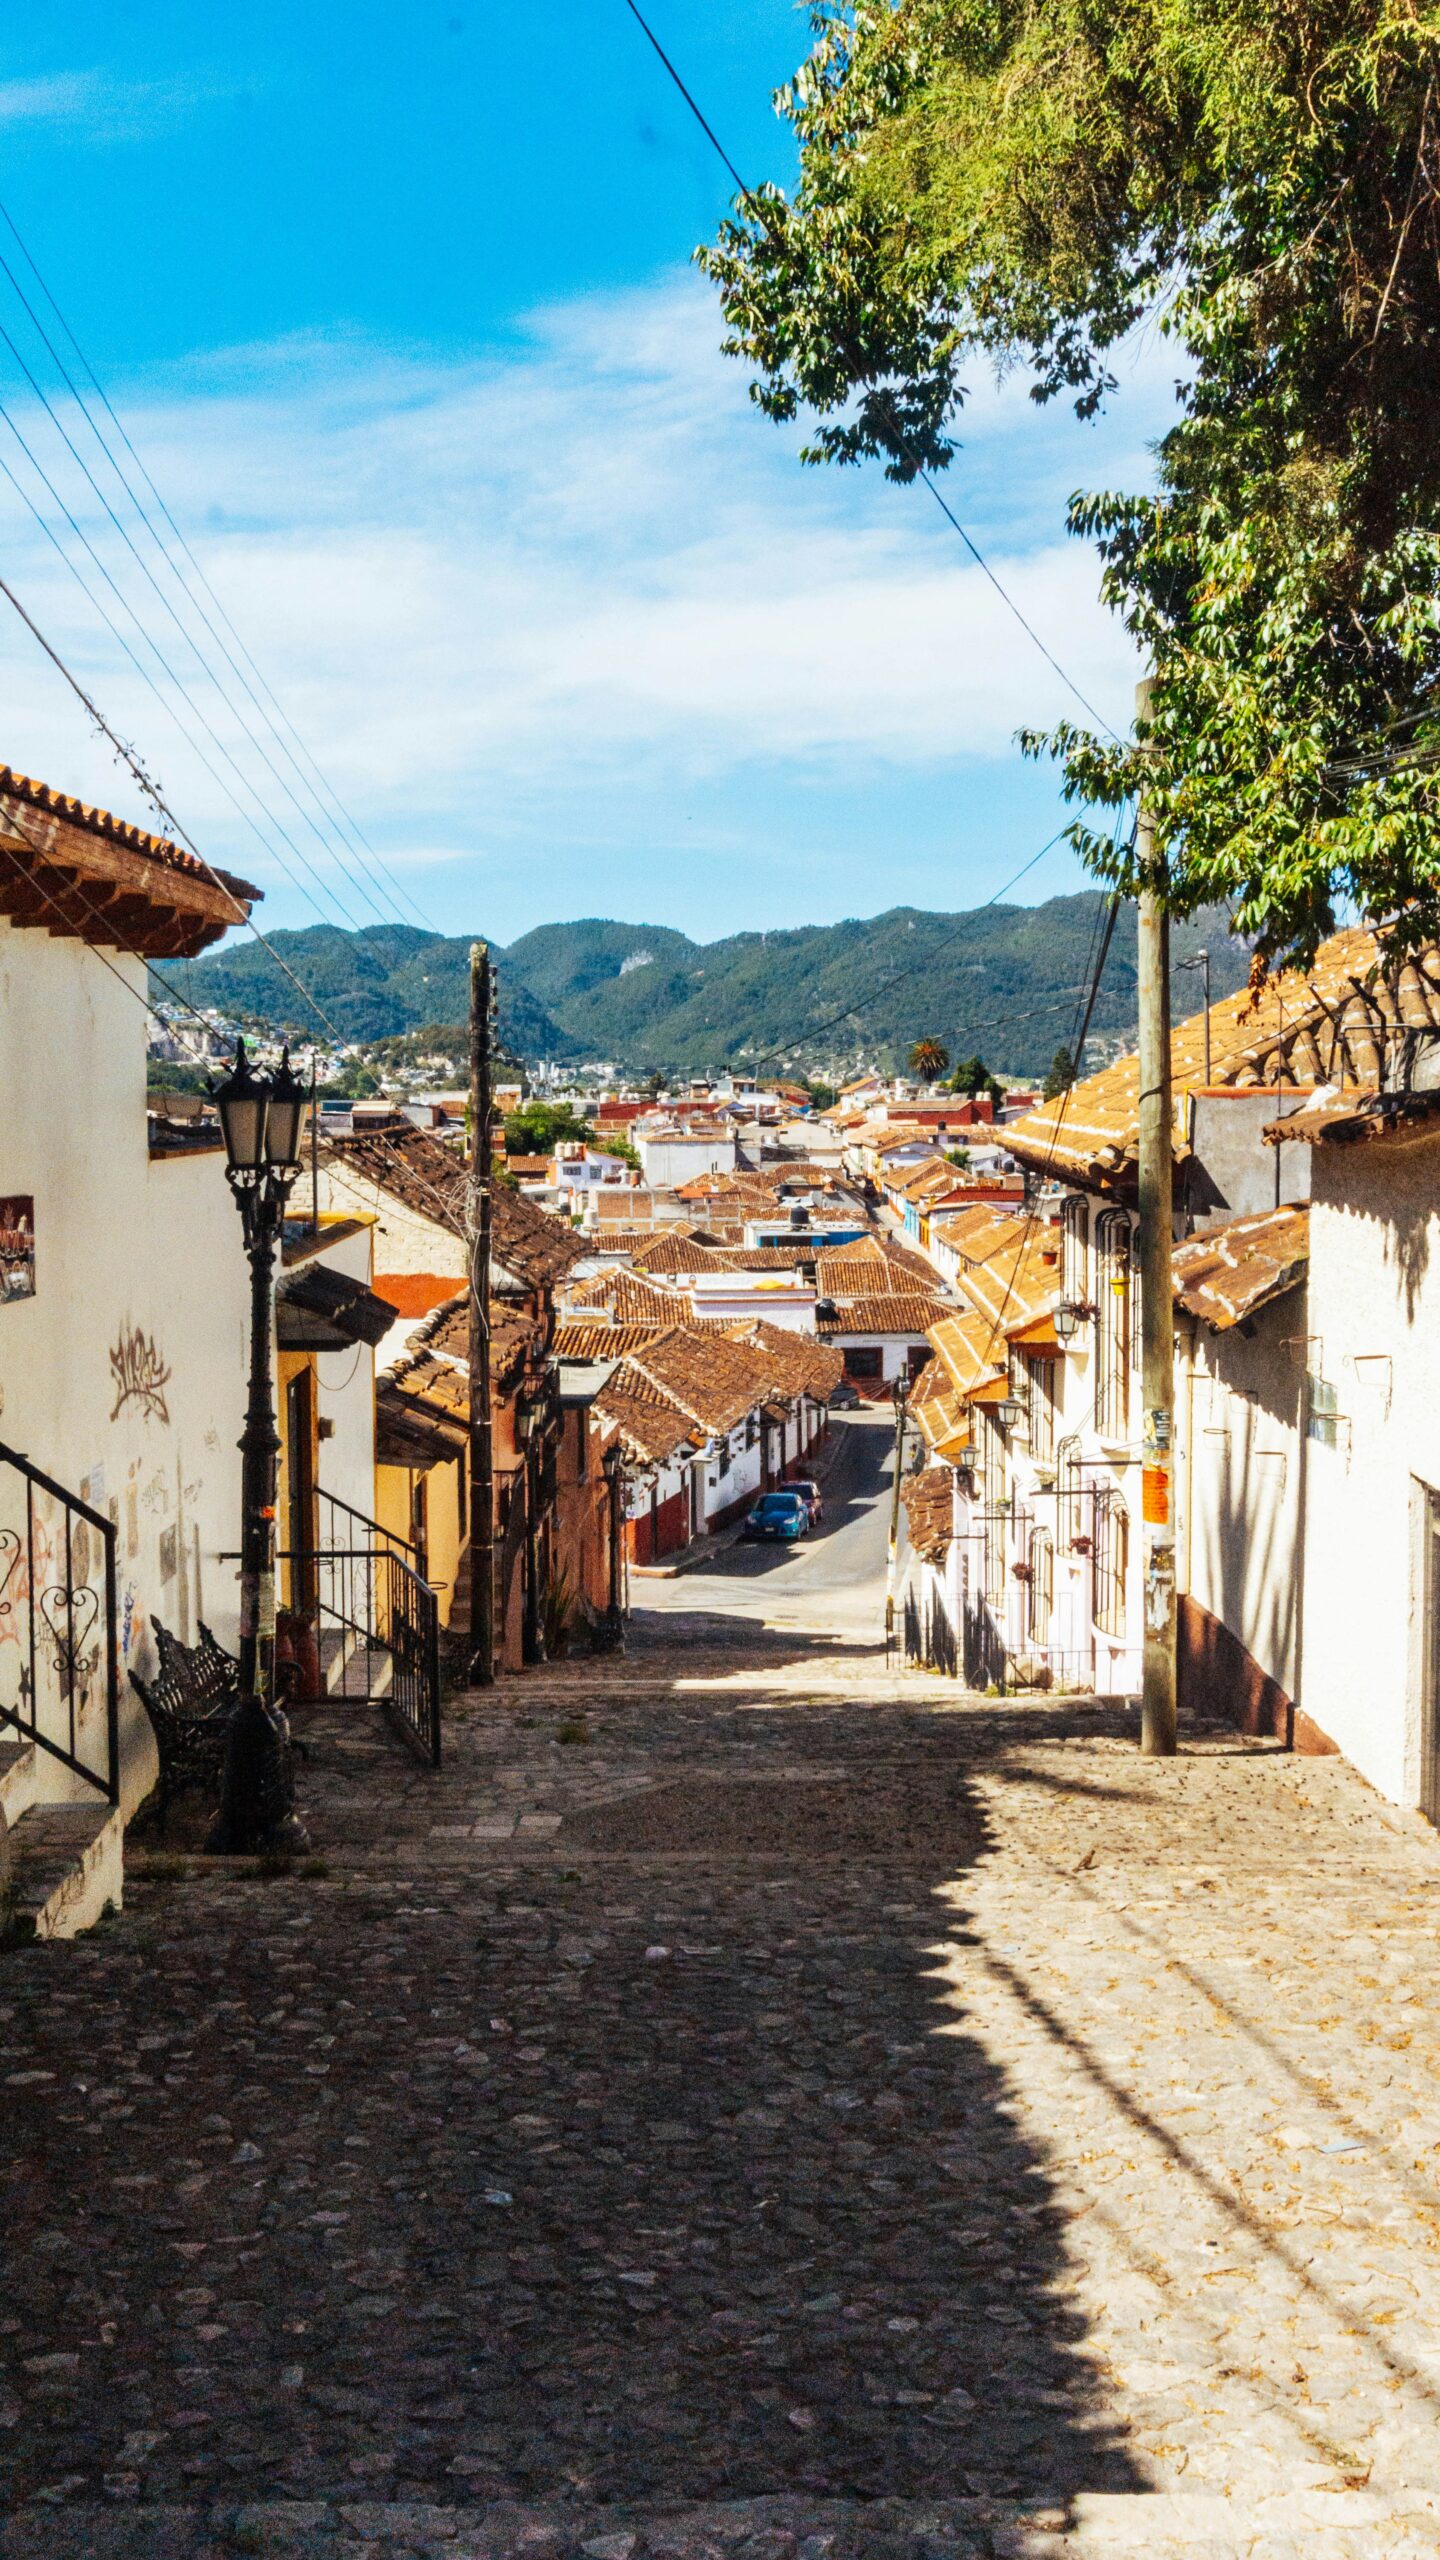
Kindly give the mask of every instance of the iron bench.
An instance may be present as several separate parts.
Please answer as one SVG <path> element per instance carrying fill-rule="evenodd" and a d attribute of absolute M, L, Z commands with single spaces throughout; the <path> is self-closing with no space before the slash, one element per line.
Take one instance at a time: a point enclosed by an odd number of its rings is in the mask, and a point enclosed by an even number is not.
<path fill-rule="evenodd" d="M 238 1700 L 238 1661 L 221 1647 L 208 1627 L 200 1621 L 200 1644 L 192 1647 L 181 1642 L 155 1616 L 151 1617 L 159 1659 L 156 1674 L 148 1681 L 131 1669 L 129 1678 L 146 1711 L 155 1736 L 159 1758 L 159 1810 L 163 1829 L 172 1796 L 189 1786 L 220 1780 L 230 1725 Z"/>

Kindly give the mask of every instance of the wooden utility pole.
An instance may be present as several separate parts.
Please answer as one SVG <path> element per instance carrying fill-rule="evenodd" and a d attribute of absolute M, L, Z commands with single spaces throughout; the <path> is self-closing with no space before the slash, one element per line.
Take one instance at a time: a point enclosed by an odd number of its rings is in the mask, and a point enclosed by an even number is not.
<path fill-rule="evenodd" d="M 492 1166 L 491 1161 L 491 963 L 487 944 L 476 942 L 470 952 L 470 1153 L 466 1219 L 469 1285 L 468 1363 L 469 1367 L 469 1686 L 487 1687 L 494 1682 L 494 1498 L 489 1313 L 490 1289 Z"/>
<path fill-rule="evenodd" d="M 893 1639 L 903 1461 L 908 1410 L 909 1378 L 903 1374 L 894 1381 L 895 1440 L 887 1560 L 885 1615 L 885 1643 L 888 1657 Z"/>
<path fill-rule="evenodd" d="M 1149 1756 L 1172 1756 L 1177 1748 L 1176 1601 L 1173 1465 L 1174 1325 L 1172 1283 L 1173 1199 L 1173 1115 L 1169 981 L 1169 917 L 1155 863 L 1153 822 L 1142 790 L 1137 812 L 1136 855 L 1141 881 L 1138 932 L 1139 1082 L 1139 1259 L 1143 1425 L 1142 1510 L 1144 1553 L 1144 1620 L 1141 1748 Z M 1145 678 L 1136 689 L 1137 722 L 1150 717 L 1151 681 Z"/>

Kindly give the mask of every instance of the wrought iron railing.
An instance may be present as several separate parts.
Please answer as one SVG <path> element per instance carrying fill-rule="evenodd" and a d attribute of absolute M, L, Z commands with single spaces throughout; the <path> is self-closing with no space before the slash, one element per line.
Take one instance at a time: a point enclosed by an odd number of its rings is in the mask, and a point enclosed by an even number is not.
<path fill-rule="evenodd" d="M 438 1767 L 441 1756 L 439 1605 L 437 1592 L 417 1569 L 410 1543 L 322 1488 L 317 1493 L 319 1537 L 315 1546 L 286 1552 L 294 1604 L 315 1626 L 322 1677 L 331 1698 L 382 1706 L 407 1741 Z"/>
<path fill-rule="evenodd" d="M 0 1441 L 0 1733 L 16 1732 L 113 1805 L 119 1801 L 118 1682 L 116 1529 L 98 1510 L 34 1466 L 24 1455 Z"/>

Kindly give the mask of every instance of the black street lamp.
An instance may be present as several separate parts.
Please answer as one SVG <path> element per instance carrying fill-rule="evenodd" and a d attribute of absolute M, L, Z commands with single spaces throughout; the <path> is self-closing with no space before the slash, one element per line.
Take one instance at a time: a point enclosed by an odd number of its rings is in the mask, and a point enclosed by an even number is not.
<path fill-rule="evenodd" d="M 308 1842 L 294 1813 L 288 1721 L 274 1699 L 274 1670 L 277 1464 L 280 1446 L 274 1399 L 273 1360 L 275 1266 L 287 1196 L 299 1169 L 305 1092 L 290 1068 L 287 1050 L 273 1076 L 254 1071 L 241 1039 L 233 1070 L 214 1092 L 227 1156 L 226 1174 L 238 1206 L 252 1278 L 248 1412 L 241 1441 L 242 1483 L 239 1703 L 231 1726 L 220 1809 L 208 1845 L 215 1851 L 245 1853 L 264 1848 L 304 1849 Z"/>
<path fill-rule="evenodd" d="M 607 1491 L 609 1539 L 609 1586 L 604 1639 L 607 1650 L 623 1651 L 624 1637 L 622 1597 L 622 1578 L 625 1480 L 623 1450 L 617 1438 L 603 1454 L 602 1465 Z"/>

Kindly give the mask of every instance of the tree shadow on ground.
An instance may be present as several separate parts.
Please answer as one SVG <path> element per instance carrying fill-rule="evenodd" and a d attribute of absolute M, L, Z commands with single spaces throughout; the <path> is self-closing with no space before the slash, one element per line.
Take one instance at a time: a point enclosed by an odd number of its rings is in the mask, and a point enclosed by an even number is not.
<path fill-rule="evenodd" d="M 1143 2486 L 1091 2367 L 1044 2154 L 1019 2121 L 1007 2077 L 932 1980 L 938 1901 L 991 1852 L 990 1819 L 939 1718 L 893 1769 L 676 1781 L 567 1818 L 559 1845 L 574 1866 L 513 1870 L 507 1881 L 417 1875 L 403 1883 L 141 1886 L 138 1912 L 90 1943 L 58 2000 L 53 1957 L 26 1956 L 7 1975 L 13 2069 L 54 2072 L 55 2082 L 13 2088 L 6 2195 L 16 2426 L 5 2439 L 12 2498 L 63 2478 L 92 2487 L 144 2433 L 145 2496 L 368 2491 L 448 2500 L 508 2496 L 671 2501 L 800 2492 L 852 2497 L 1045 2496 Z M 742 1697 L 705 1703 L 716 1732 L 760 1711 Z M 792 1753 L 805 1710 L 776 1715 Z M 858 1740 L 822 1725 L 838 1763 Z"/>

